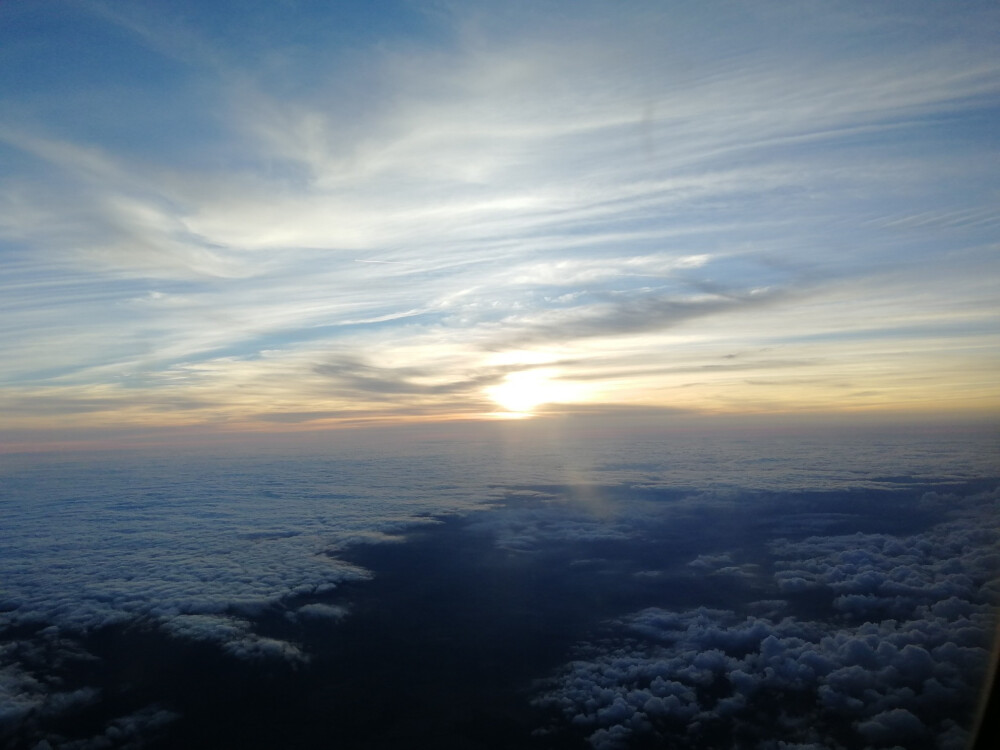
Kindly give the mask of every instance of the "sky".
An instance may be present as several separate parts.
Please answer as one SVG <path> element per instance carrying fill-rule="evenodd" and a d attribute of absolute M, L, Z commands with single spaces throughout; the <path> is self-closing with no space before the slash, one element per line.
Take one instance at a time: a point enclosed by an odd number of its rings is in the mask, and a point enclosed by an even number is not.
<path fill-rule="evenodd" d="M 369 423 L 527 418 L 566 413 L 690 415 L 907 415 L 992 419 L 1000 413 L 998 306 L 1000 10 L 993 2 L 297 2 L 12 1 L 0 3 L 0 442 L 11 450 L 115 436 L 290 431 Z"/>

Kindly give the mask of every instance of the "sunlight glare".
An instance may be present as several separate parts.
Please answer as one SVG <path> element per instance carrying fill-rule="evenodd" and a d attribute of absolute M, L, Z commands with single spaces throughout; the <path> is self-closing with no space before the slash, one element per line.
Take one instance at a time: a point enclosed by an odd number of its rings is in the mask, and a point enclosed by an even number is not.
<path fill-rule="evenodd" d="M 556 399 L 556 387 L 550 380 L 552 370 L 530 370 L 508 374 L 504 383 L 486 389 L 487 395 L 501 407 L 509 412 L 524 415 L 528 415 L 538 406 Z"/>

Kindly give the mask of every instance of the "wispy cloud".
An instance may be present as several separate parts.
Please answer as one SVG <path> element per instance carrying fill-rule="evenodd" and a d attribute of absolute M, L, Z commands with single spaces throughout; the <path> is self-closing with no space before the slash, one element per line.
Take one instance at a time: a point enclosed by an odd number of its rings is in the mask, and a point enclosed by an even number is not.
<path fill-rule="evenodd" d="M 444 5 L 406 10 L 420 21 L 345 40 L 327 18 L 238 14 L 226 34 L 210 9 L 182 15 L 152 4 L 82 5 L 73 12 L 107 44 L 110 57 L 156 71 L 156 104 L 126 71 L 87 58 L 105 77 L 68 74 L 77 86 L 111 106 L 100 110 L 58 95 L 42 63 L 21 83 L 4 78 L 12 105 L 0 122 L 0 238 L 5 396 L 30 423 L 29 404 L 79 398 L 77 412 L 99 399 L 214 401 L 229 418 L 348 411 L 361 395 L 387 414 L 420 405 L 429 414 L 490 408 L 484 389 L 502 377 L 489 358 L 508 350 L 570 361 L 559 377 L 593 382 L 608 355 L 635 374 L 627 402 L 669 405 L 683 396 L 650 375 L 752 347 L 777 347 L 782 360 L 818 360 L 804 336 L 891 330 L 916 315 L 927 331 L 894 338 L 911 351 L 906 363 L 934 375 L 927 389 L 958 399 L 969 367 L 982 371 L 996 342 L 985 321 L 995 314 L 995 150 L 988 124 L 1000 88 L 995 9 L 975 2 L 954 15 L 922 3 L 893 11 L 830 5 L 805 17 L 786 6 L 717 3 L 699 10 L 640 4 L 610 17 L 601 6 Z M 823 361 L 868 361 L 857 391 L 875 393 L 903 374 L 880 334 L 841 348 L 827 339 Z M 702 392 L 698 408 L 799 408 L 797 399 L 756 401 L 745 380 Z M 6 35 L 33 21 L 65 35 L 50 12 L 6 9 Z M 808 400 L 814 409 L 849 407 L 839 390 L 817 388 Z M 44 47 L 30 41 L 4 49 L 12 64 L 38 61 Z M 928 391 L 911 390 L 893 408 L 928 408 Z M 936 361 L 929 353 L 946 327 L 951 341 Z M 974 400 L 995 406 L 998 393 L 983 386 Z M 321 407 L 313 403 L 321 376 L 328 387 Z M 603 398 L 613 403 L 619 381 L 609 382 Z"/>

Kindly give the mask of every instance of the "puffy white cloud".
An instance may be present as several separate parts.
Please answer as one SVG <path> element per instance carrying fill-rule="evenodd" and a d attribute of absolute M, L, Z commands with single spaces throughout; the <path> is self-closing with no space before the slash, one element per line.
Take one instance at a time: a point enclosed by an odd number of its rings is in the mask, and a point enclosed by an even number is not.
<path fill-rule="evenodd" d="M 294 611 L 294 615 L 300 618 L 319 620 L 339 620 L 348 615 L 348 609 L 342 606 L 337 606 L 320 603 L 311 603 L 303 606 Z"/>
<path fill-rule="evenodd" d="M 878 746 L 884 746 L 888 745 L 899 746 L 900 741 L 905 743 L 921 740 L 927 732 L 926 727 L 914 714 L 903 708 L 895 708 L 879 714 L 866 721 L 859 723 L 857 728 L 859 733 L 866 739 Z"/>
<path fill-rule="evenodd" d="M 43 685 L 32 675 L 26 673 L 13 664 L 5 664 L 0 671 L 0 727 L 5 728 L 12 727 L 22 721 L 28 714 L 42 705 L 46 696 Z M 10 644 L 4 644 L 1 654 L 6 662 L 9 657 Z"/>
<path fill-rule="evenodd" d="M 867 534 L 810 537 L 800 541 L 781 540 L 770 545 L 777 556 L 774 589 L 791 595 L 803 591 L 827 591 L 841 615 L 828 620 L 779 616 L 773 602 L 766 604 L 776 616 L 760 617 L 729 610 L 701 608 L 683 611 L 651 607 L 612 624 L 612 635 L 602 644 L 581 646 L 581 657 L 570 663 L 535 702 L 583 731 L 594 748 L 626 746 L 626 738 L 638 732 L 683 746 L 690 732 L 727 744 L 748 736 L 764 740 L 780 725 L 786 740 L 777 744 L 772 735 L 762 747 L 827 747 L 831 737 L 853 737 L 850 742 L 871 747 L 906 746 L 956 747 L 964 741 L 994 634 L 997 599 L 992 586 L 999 574 L 991 553 L 998 541 L 998 492 L 952 498 L 948 518 L 914 536 Z M 732 554 L 699 555 L 692 566 L 708 577 L 733 561 Z M 558 720 L 549 729 L 560 732 Z"/>
<path fill-rule="evenodd" d="M 40 630 L 32 636 L 6 638 L 0 644 L 0 739 L 14 742 L 13 738 L 30 737 L 41 723 L 62 719 L 97 703 L 101 698 L 100 690 L 87 684 L 67 683 L 62 677 L 67 671 L 92 665 L 98 659 L 83 648 L 73 636 L 53 625 Z"/>

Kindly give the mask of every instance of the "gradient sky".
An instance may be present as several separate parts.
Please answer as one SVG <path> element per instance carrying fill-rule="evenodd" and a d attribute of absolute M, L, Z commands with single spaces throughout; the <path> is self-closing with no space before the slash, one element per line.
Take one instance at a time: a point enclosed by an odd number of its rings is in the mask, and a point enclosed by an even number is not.
<path fill-rule="evenodd" d="M 995 2 L 276 2 L 13 0 L 0 3 L 0 431 L 8 445 L 133 429 L 289 430 L 377 420 L 445 419 L 629 409 L 725 414 L 866 412 L 996 416 L 1000 412 L 997 231 L 1000 226 L 1000 9 Z"/>

